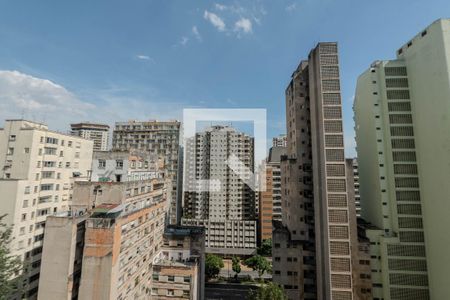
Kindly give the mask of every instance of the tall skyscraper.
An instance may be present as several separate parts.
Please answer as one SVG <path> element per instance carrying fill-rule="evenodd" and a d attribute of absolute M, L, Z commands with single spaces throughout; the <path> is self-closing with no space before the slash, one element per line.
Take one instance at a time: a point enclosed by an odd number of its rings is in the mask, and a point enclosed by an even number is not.
<path fill-rule="evenodd" d="M 75 181 L 88 179 L 91 166 L 93 147 L 93 142 L 83 138 L 59 133 L 48 129 L 47 125 L 24 120 L 6 120 L 4 128 L 0 129 L 0 189 L 1 200 L 0 205 L 0 214 L 6 214 L 5 223 L 13 226 L 12 234 L 13 240 L 10 245 L 12 255 L 19 256 L 28 266 L 29 273 L 25 274 L 27 291 L 25 297 L 34 300 L 37 296 L 44 230 L 47 216 L 69 209 L 72 204 L 73 185 Z"/>
<path fill-rule="evenodd" d="M 185 170 L 184 168 L 185 182 L 183 224 L 206 226 L 206 242 L 207 252 L 212 252 L 226 254 L 251 254 L 256 249 L 256 236 L 255 193 L 242 179 L 249 179 L 254 169 L 254 145 L 253 138 L 230 127 L 214 126 L 195 135 L 186 145 Z M 237 174 L 229 168 L 227 161 L 231 155 L 235 155 L 245 166 L 241 174 Z M 201 184 L 202 180 L 207 180 L 216 187 L 209 190 L 198 190 L 197 187 L 207 186 Z"/>
<path fill-rule="evenodd" d="M 259 240 L 261 241 L 272 238 L 272 220 L 276 220 L 281 221 L 282 217 L 282 207 L 281 178 L 281 170 L 280 168 L 281 156 L 285 155 L 286 147 L 275 147 L 270 148 L 269 155 L 261 171 L 266 173 L 265 175 L 265 190 L 260 191 L 258 199 L 259 203 L 259 212 L 258 216 L 259 226 L 258 228 L 259 232 Z"/>
<path fill-rule="evenodd" d="M 155 154 L 164 160 L 164 165 L 167 171 L 165 175 L 172 178 L 174 183 L 170 201 L 169 220 L 171 224 L 178 224 L 181 217 L 181 201 L 182 197 L 181 192 L 182 177 L 180 175 L 182 171 L 181 159 L 182 151 L 180 151 L 180 122 L 176 121 L 160 121 L 152 120 L 150 121 L 142 121 L 116 122 L 113 134 L 113 140 L 112 147 L 116 150 L 128 150 L 132 149 L 139 150 L 145 150 Z"/>
<path fill-rule="evenodd" d="M 287 138 L 286 134 L 281 134 L 277 137 L 274 137 L 272 141 L 272 146 L 275 147 L 286 147 L 287 145 Z"/>
<path fill-rule="evenodd" d="M 376 258 L 371 260 L 372 276 L 374 283 L 374 298 L 395 299 L 446 299 L 450 294 L 450 286 L 448 282 L 448 271 L 450 267 L 450 236 L 448 232 L 450 221 L 448 214 L 450 210 L 450 146 L 449 139 L 450 115 L 450 19 L 436 21 L 397 50 L 397 59 L 385 61 L 376 61 L 358 78 L 354 107 L 355 115 L 362 217 L 373 225 L 366 231 L 371 243 L 371 251 Z"/>
<path fill-rule="evenodd" d="M 109 142 L 109 125 L 93 123 L 85 122 L 81 123 L 71 124 L 71 133 L 74 135 L 80 136 L 87 139 L 94 141 L 94 151 L 107 151 Z"/>
<path fill-rule="evenodd" d="M 290 299 L 353 299 L 350 236 L 350 224 L 351 212 L 348 206 L 342 122 L 338 51 L 336 43 L 320 43 L 310 53 L 307 61 L 302 61 L 294 72 L 286 91 L 287 153 L 281 160 L 282 188 L 282 224 L 275 223 L 275 229 L 273 235 L 273 280 L 283 285 Z"/>

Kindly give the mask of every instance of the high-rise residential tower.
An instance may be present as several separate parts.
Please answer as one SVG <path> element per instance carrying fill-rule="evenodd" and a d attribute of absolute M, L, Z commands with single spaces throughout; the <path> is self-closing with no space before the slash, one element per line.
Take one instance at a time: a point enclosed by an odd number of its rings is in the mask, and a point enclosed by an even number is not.
<path fill-rule="evenodd" d="M 372 226 L 366 230 L 371 243 L 371 251 L 376 258 L 371 260 L 374 299 L 446 299 L 450 293 L 447 274 L 450 267 L 450 236 L 448 232 L 450 221 L 448 214 L 450 210 L 450 145 L 449 140 L 450 118 L 450 19 L 436 21 L 397 50 L 397 59 L 385 61 L 376 61 L 358 78 L 354 107 L 355 115 L 362 216 Z"/>
<path fill-rule="evenodd" d="M 20 257 L 29 267 L 28 272 L 25 276 L 26 292 L 24 296 L 28 299 L 35 299 L 37 295 L 40 272 L 41 256 L 46 220 L 47 216 L 70 209 L 72 202 L 73 186 L 76 181 L 82 180 L 87 181 L 90 173 L 93 149 L 93 142 L 83 138 L 59 133 L 48 129 L 47 125 L 24 120 L 6 120 L 4 128 L 0 129 L 0 210 L 1 214 L 6 214 L 5 222 L 12 226 L 12 234 L 13 240 L 10 245 L 12 255 Z M 22 299 L 21 295 L 17 296 Z"/>
<path fill-rule="evenodd" d="M 286 91 L 287 153 L 281 160 L 282 190 L 282 224 L 276 223 L 273 235 L 273 281 L 283 285 L 290 299 L 353 299 L 350 235 L 350 224 L 351 212 L 348 205 L 342 122 L 338 51 L 336 43 L 320 43 L 309 54 L 308 60 L 302 61 L 294 72 Z"/>
<path fill-rule="evenodd" d="M 182 170 L 181 159 L 182 151 L 180 151 L 180 122 L 175 120 L 171 121 L 161 121 L 152 120 L 148 121 L 141 121 L 117 122 L 114 129 L 112 147 L 116 150 L 145 150 L 157 155 L 160 158 L 164 160 L 164 165 L 166 169 L 166 175 L 172 178 L 174 182 L 170 202 L 169 220 L 171 224 L 175 224 L 179 223 L 181 216 L 181 201 L 182 197 L 181 192 L 182 177 L 180 175 Z"/>
<path fill-rule="evenodd" d="M 280 134 L 279 136 L 275 137 L 273 137 L 272 144 L 273 147 L 286 147 L 287 143 L 287 138 L 286 134 Z"/>
<path fill-rule="evenodd" d="M 184 184 L 185 188 L 184 197 L 183 224 L 206 226 L 206 244 L 207 252 L 211 252 L 223 254 L 252 254 L 256 247 L 256 232 L 255 193 L 245 182 L 254 170 L 254 143 L 253 138 L 230 127 L 218 126 L 214 126 L 198 133 L 187 142 L 184 173 L 185 179 Z M 244 164 L 241 174 L 235 173 L 228 165 L 227 161 L 232 154 Z M 208 179 L 211 185 L 201 183 Z M 206 187 L 207 189 L 198 190 L 197 187 Z"/>
<path fill-rule="evenodd" d="M 108 150 L 109 138 L 109 125 L 93 123 L 84 122 L 82 123 L 71 124 L 71 133 L 74 135 L 80 136 L 87 139 L 94 141 L 94 151 L 104 151 Z"/>

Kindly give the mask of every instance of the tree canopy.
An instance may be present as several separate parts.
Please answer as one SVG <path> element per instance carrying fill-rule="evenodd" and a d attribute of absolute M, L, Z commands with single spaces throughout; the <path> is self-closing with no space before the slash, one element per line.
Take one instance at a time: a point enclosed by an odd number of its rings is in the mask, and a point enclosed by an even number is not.
<path fill-rule="evenodd" d="M 207 254 L 206 256 L 205 263 L 205 274 L 207 279 L 216 278 L 220 271 L 220 269 L 224 267 L 224 264 L 222 258 L 216 255 L 211 254 Z"/>
<path fill-rule="evenodd" d="M 232 260 L 232 269 L 235 273 L 235 274 L 236 279 L 238 275 L 241 271 L 240 260 L 238 257 L 233 257 Z"/>
<path fill-rule="evenodd" d="M 252 290 L 249 295 L 248 300 L 287 300 L 287 297 L 282 287 L 274 283 L 270 282 L 271 283 L 264 284 L 260 286 L 257 290 Z"/>
<path fill-rule="evenodd" d="M 257 253 L 262 256 L 272 256 L 272 239 L 267 239 L 263 241 L 261 245 L 257 250 Z"/>
<path fill-rule="evenodd" d="M 271 265 L 269 261 L 266 258 L 259 255 L 256 255 L 250 258 L 249 258 L 244 261 L 245 265 L 251 268 L 255 271 L 257 271 L 260 278 L 265 273 L 271 272 Z"/>
<path fill-rule="evenodd" d="M 20 288 L 22 279 L 21 274 L 23 269 L 23 265 L 20 259 L 11 255 L 9 247 L 10 247 L 11 240 L 12 228 L 6 225 L 3 221 L 6 215 L 2 215 L 0 218 L 0 300 L 8 299 L 10 295 L 17 292 L 21 292 Z"/>

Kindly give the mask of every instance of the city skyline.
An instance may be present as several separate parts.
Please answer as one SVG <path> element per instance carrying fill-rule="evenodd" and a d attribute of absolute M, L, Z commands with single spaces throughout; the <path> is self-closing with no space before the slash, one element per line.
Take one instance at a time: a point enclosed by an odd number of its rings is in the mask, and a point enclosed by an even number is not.
<path fill-rule="evenodd" d="M 99 2 L 82 6 L 78 4 L 65 5 L 6 3 L 0 4 L 0 39 L 4 46 L 0 51 L 0 120 L 19 117 L 44 122 L 58 130 L 68 130 L 70 121 L 97 121 L 113 125 L 114 121 L 181 118 L 181 109 L 190 107 L 226 108 L 247 107 L 268 109 L 268 146 L 272 137 L 284 132 L 283 93 L 286 82 L 284 74 L 289 73 L 300 55 L 320 41 L 337 40 L 340 48 L 344 120 L 347 156 L 355 156 L 353 135 L 352 102 L 357 75 L 368 65 L 378 58 L 393 59 L 391 49 L 397 48 L 440 16 L 450 4 L 444 1 L 433 1 L 434 5 L 424 1 L 409 1 L 407 5 L 385 1 L 369 4 L 350 0 L 343 4 L 325 1 L 287 1 L 275 4 L 265 1 L 206 2 L 201 4 L 192 2 L 150 3 L 140 1 L 126 4 Z M 384 12 L 382 25 L 366 17 L 366 13 L 382 8 L 387 3 L 391 9 Z M 409 16 L 398 26 L 398 11 Z M 40 51 L 27 51 L 32 48 Z"/>

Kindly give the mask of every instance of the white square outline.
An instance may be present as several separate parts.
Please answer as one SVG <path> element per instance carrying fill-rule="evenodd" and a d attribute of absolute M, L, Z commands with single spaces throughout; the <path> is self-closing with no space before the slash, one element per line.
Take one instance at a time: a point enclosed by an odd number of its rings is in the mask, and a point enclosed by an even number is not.
<path fill-rule="evenodd" d="M 188 139 L 194 137 L 196 133 L 196 126 L 197 122 L 205 121 L 220 122 L 231 122 L 236 121 L 253 123 L 254 153 L 254 167 L 253 174 L 255 175 L 261 169 L 260 164 L 265 161 L 267 154 L 267 109 L 241 109 L 230 109 L 226 108 L 220 109 L 212 109 L 208 108 L 200 109 L 189 109 L 183 109 L 183 136 L 184 158 L 184 169 L 186 166 L 186 143 Z M 259 172 L 258 182 L 249 185 L 253 190 L 258 192 L 266 190 L 265 180 L 266 172 Z M 187 184 L 183 188 L 184 191 L 193 192 L 210 191 L 209 187 L 218 185 L 216 182 L 209 182 L 209 179 L 204 182 L 197 182 L 196 186 L 208 187 L 205 191 L 204 189 L 191 191 Z M 185 170 L 183 176 L 183 183 L 185 183 L 186 168 Z M 232 160 L 232 163 L 237 162 Z M 254 176 L 255 181 L 257 176 Z"/>

